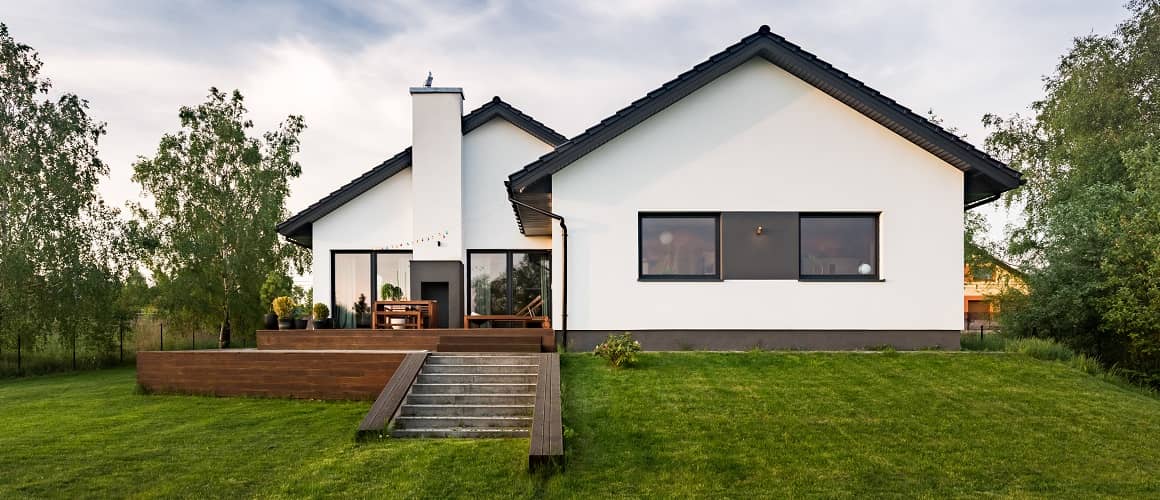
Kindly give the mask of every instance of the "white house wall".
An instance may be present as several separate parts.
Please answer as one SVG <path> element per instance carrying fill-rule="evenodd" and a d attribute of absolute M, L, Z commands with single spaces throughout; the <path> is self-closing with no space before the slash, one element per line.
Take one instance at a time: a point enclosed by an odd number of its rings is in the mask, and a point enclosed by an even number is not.
<path fill-rule="evenodd" d="M 504 182 L 512 171 L 534 160 L 551 150 L 550 146 L 507 121 L 502 119 L 493 119 L 463 136 L 463 182 L 464 188 L 463 209 L 464 238 L 467 250 L 490 249 L 546 249 L 551 247 L 551 237 L 526 237 L 521 234 L 516 223 L 512 205 L 507 198 Z"/>
<path fill-rule="evenodd" d="M 343 250 L 386 249 L 390 246 L 410 241 L 413 237 L 412 224 L 413 208 L 411 168 L 407 168 L 372 188 L 313 223 L 313 271 L 314 295 L 316 302 L 329 303 L 331 291 L 331 250 Z"/>
<path fill-rule="evenodd" d="M 958 330 L 961 323 L 963 173 L 765 60 L 753 60 L 726 74 L 553 175 L 553 208 L 566 218 L 569 229 L 569 330 L 846 330 Z M 638 282 L 637 216 L 639 211 L 880 211 L 880 282 L 825 283 L 796 281 Z M 554 323 L 561 324 L 561 272 L 554 273 Z M 558 226 L 554 238 L 554 270 L 563 268 Z"/>

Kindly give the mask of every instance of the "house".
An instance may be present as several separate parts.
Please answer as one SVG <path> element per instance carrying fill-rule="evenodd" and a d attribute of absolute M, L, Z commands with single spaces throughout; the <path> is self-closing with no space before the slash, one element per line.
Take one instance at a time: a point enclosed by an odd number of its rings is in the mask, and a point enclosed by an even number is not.
<path fill-rule="evenodd" d="M 972 246 L 980 258 L 970 259 L 964 263 L 964 279 L 963 298 L 964 330 L 991 329 L 996 326 L 995 315 L 998 309 L 992 298 L 1011 288 L 1026 292 L 1027 288 L 1024 273 L 982 248 Z"/>
<path fill-rule="evenodd" d="M 439 300 L 439 326 L 459 328 L 467 315 L 512 314 L 535 305 L 547 315 L 562 342 L 574 349 L 589 349 L 610 333 L 632 331 L 648 350 L 782 348 L 851 349 L 884 344 L 905 348 L 959 346 L 963 211 L 989 202 L 1022 183 L 1018 172 L 764 27 L 569 140 L 498 98 L 464 115 L 461 88 L 412 87 L 412 145 L 278 226 L 287 239 L 313 250 L 315 298 L 329 298 L 338 324 L 352 328 L 358 301 L 374 301 L 385 282 L 400 287 L 407 297 Z"/>

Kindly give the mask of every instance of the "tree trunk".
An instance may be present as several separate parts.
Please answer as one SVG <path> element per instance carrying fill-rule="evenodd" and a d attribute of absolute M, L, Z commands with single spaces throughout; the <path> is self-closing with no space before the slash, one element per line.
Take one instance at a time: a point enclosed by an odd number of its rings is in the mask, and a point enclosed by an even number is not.
<path fill-rule="evenodd" d="M 219 348 L 224 349 L 230 347 L 231 341 L 231 328 L 229 311 L 227 308 L 225 315 L 219 334 Z"/>

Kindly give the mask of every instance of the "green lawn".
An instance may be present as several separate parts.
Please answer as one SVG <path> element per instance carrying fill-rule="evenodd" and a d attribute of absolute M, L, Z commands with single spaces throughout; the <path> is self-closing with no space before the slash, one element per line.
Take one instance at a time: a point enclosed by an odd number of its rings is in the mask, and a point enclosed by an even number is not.
<path fill-rule="evenodd" d="M 131 369 L 0 381 L 0 497 L 290 497 L 313 496 L 397 497 L 648 497 L 923 496 L 1160 497 L 1160 398 L 1115 386 L 1061 364 L 1008 354 L 958 354 L 933 352 L 908 354 L 704 353 L 647 354 L 635 370 L 612 370 L 588 355 L 566 355 L 563 362 L 568 469 L 549 479 L 525 474 L 527 440 L 388 440 L 357 444 L 352 432 L 370 404 L 136 395 Z"/>

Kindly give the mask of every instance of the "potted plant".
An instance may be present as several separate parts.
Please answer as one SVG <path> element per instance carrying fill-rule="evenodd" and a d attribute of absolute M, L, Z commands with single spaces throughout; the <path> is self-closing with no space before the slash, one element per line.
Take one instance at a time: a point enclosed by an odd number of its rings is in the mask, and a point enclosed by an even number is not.
<path fill-rule="evenodd" d="M 271 330 L 279 329 L 279 318 L 273 308 L 272 304 L 275 298 L 282 296 L 287 296 L 291 295 L 293 284 L 291 278 L 281 271 L 272 271 L 267 276 L 260 288 L 259 293 L 262 303 L 265 304 L 267 312 L 264 317 L 264 329 Z"/>
<path fill-rule="evenodd" d="M 357 328 L 369 328 L 371 325 L 371 319 L 369 314 L 370 308 L 367 302 L 366 295 L 360 293 L 354 306 L 354 310 Z"/>
<path fill-rule="evenodd" d="M 312 310 L 313 316 L 312 322 L 314 329 L 327 329 L 331 328 L 331 321 L 329 318 L 329 309 L 325 304 L 319 303 L 315 303 Z"/>
<path fill-rule="evenodd" d="M 380 289 L 380 297 L 384 298 L 385 300 L 396 301 L 402 300 L 403 294 L 401 287 L 400 287 L 388 282 L 383 284 Z M 390 323 L 393 329 L 402 329 L 406 321 L 405 318 L 391 318 Z"/>
<path fill-rule="evenodd" d="M 295 325 L 295 329 L 305 330 L 307 327 L 309 321 L 305 307 L 301 305 L 295 305 L 294 310 Z"/>
<path fill-rule="evenodd" d="M 272 308 L 275 312 L 278 318 L 278 328 L 281 330 L 289 330 L 294 328 L 294 304 L 292 299 L 287 296 L 282 296 L 275 298 L 272 302 Z"/>

